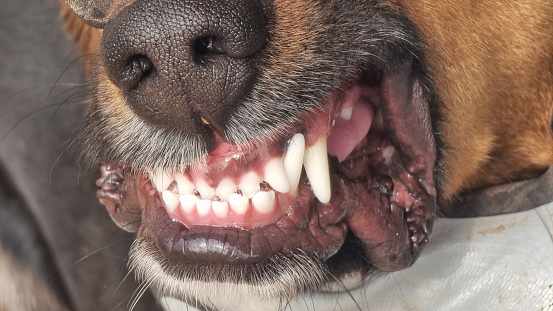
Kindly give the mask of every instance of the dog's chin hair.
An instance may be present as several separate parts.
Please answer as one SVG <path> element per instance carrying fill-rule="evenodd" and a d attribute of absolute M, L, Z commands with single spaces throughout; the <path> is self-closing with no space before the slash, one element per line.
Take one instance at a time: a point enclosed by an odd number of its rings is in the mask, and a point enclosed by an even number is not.
<path fill-rule="evenodd" d="M 290 256 L 278 255 L 268 260 L 263 264 L 243 266 L 237 265 L 210 265 L 176 264 L 169 262 L 156 248 L 155 243 L 150 239 L 142 238 L 136 240 L 133 244 L 130 251 L 129 267 L 135 274 L 138 280 L 149 285 L 161 296 L 169 296 L 185 301 L 196 301 L 207 303 L 210 297 L 240 297 L 241 301 L 264 301 L 268 300 L 287 301 L 303 293 L 323 290 L 329 286 L 329 278 L 334 281 L 327 268 L 316 259 L 304 253 L 300 253 Z"/>

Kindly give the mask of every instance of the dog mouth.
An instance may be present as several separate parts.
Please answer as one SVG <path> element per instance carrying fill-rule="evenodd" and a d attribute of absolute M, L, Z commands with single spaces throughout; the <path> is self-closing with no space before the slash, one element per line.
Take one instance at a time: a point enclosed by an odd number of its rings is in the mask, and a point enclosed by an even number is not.
<path fill-rule="evenodd" d="M 366 71 L 346 87 L 336 90 L 315 108 L 307 111 L 291 126 L 287 137 L 254 148 L 231 144 L 221 140 L 215 149 L 200 162 L 169 169 L 137 170 L 121 162 L 102 165 L 102 176 L 97 182 L 100 201 L 107 206 L 113 219 L 122 227 L 130 231 L 138 231 L 139 241 L 146 241 L 171 265 L 213 266 L 256 267 L 267 265 L 276 257 L 292 258 L 299 253 L 317 261 L 334 275 L 349 272 L 341 258 L 348 258 L 351 267 L 365 266 L 364 271 L 375 269 L 393 271 L 410 266 L 417 258 L 431 231 L 435 209 L 436 192 L 433 172 L 436 159 L 436 152 L 428 103 L 420 83 L 408 63 L 393 71 L 379 70 Z M 351 244 L 357 245 L 354 256 L 359 263 L 351 263 Z"/>

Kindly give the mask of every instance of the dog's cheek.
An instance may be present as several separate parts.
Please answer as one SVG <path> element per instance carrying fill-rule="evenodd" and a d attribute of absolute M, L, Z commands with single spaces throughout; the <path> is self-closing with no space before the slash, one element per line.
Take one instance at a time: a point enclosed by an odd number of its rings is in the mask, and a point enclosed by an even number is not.
<path fill-rule="evenodd" d="M 521 3 L 506 3 L 492 2 L 481 5 L 487 15 L 474 14 L 468 11 L 474 9 L 460 1 L 445 1 L 429 5 L 422 2 L 399 0 L 409 16 L 420 29 L 430 46 L 428 56 L 436 81 L 437 89 L 445 104 L 443 127 L 439 132 L 449 149 L 444 151 L 444 172 L 448 179 L 443 184 L 445 195 L 448 199 L 463 191 L 538 176 L 553 162 L 553 142 L 549 131 L 552 110 L 553 80 L 551 73 L 553 66 L 553 36 L 544 30 L 552 28 L 553 20 L 547 17 L 552 8 L 550 2 L 535 3 L 530 11 Z M 549 25 L 533 24 L 536 20 Z M 542 15 L 534 19 L 536 13 Z"/>

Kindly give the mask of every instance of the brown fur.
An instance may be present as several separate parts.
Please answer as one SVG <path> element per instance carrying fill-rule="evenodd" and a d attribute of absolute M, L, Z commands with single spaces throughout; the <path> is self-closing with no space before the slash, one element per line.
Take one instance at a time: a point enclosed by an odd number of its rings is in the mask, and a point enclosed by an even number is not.
<path fill-rule="evenodd" d="M 553 139 L 551 127 L 553 116 L 553 22 L 553 4 L 548 0 L 537 1 L 499 2 L 489 0 L 469 3 L 457 0 L 431 1 L 411 1 L 397 0 L 397 4 L 405 9 L 408 15 L 419 28 L 429 45 L 428 58 L 436 80 L 436 87 L 445 105 L 443 128 L 437 129 L 447 147 L 441 169 L 446 178 L 443 182 L 442 204 L 464 192 L 480 188 L 538 176 L 553 163 Z M 276 0 L 277 21 L 272 39 L 285 48 L 281 50 L 283 54 L 273 58 L 272 70 L 277 77 L 280 70 L 285 71 L 290 61 L 276 63 L 280 60 L 298 59 L 311 53 L 306 46 L 310 32 L 298 25 L 296 15 L 314 9 L 307 7 L 302 1 Z M 89 27 L 78 20 L 68 8 L 64 8 L 63 16 L 70 33 L 84 55 L 94 55 L 98 53 L 102 31 Z M 127 5 L 130 1 L 115 1 L 112 10 L 118 11 Z M 130 111 L 119 107 L 120 122 L 124 122 Z"/>
<path fill-rule="evenodd" d="M 420 29 L 432 48 L 428 57 L 435 74 L 437 88 L 446 106 L 443 137 L 451 149 L 445 151 L 445 162 L 444 171 L 447 181 L 444 186 L 446 196 L 450 197 L 464 191 L 539 176 L 553 161 L 553 139 L 551 131 L 553 112 L 553 34 L 550 30 L 553 26 L 552 4 L 548 1 L 525 1 L 509 2 L 487 1 L 472 2 L 447 0 L 443 1 L 402 1 L 410 17 Z"/>

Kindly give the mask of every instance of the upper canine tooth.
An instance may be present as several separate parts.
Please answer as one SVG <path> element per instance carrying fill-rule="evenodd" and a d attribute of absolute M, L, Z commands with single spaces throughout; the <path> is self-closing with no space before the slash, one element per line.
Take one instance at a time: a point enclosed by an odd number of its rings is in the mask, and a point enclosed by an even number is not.
<path fill-rule="evenodd" d="M 186 194 L 193 193 L 195 186 L 190 180 L 187 176 L 182 173 L 178 172 L 174 172 L 173 176 L 177 184 L 177 187 L 179 194 Z"/>
<path fill-rule="evenodd" d="M 151 179 L 158 191 L 162 191 L 168 189 L 169 185 L 174 181 L 173 177 L 167 172 L 161 168 L 157 168 L 152 174 Z"/>
<path fill-rule="evenodd" d="M 313 192 L 320 202 L 325 203 L 329 203 L 331 195 L 330 178 L 327 151 L 327 138 L 324 136 L 317 140 L 315 144 L 306 148 L 304 158 L 304 165 L 307 176 L 311 184 Z"/>
<path fill-rule="evenodd" d="M 241 179 L 239 184 L 239 188 L 245 197 L 251 197 L 260 190 L 259 184 L 262 182 L 261 178 L 253 171 L 246 173 Z"/>
<path fill-rule="evenodd" d="M 264 174 L 265 174 L 264 180 L 275 190 L 282 193 L 287 193 L 290 188 L 287 175 L 284 168 L 283 159 L 279 157 L 277 157 L 268 161 L 265 166 L 265 170 Z"/>
<path fill-rule="evenodd" d="M 300 133 L 296 133 L 291 139 L 288 146 L 283 162 L 285 171 L 288 179 L 289 185 L 289 192 L 292 194 L 296 194 L 300 177 L 301 175 L 303 159 L 304 159 L 305 143 L 305 137 Z"/>

